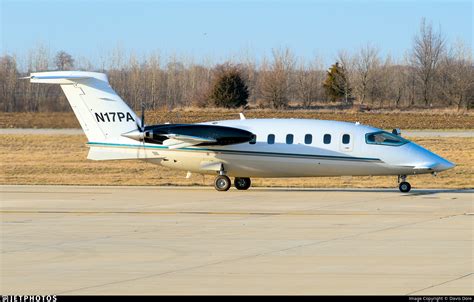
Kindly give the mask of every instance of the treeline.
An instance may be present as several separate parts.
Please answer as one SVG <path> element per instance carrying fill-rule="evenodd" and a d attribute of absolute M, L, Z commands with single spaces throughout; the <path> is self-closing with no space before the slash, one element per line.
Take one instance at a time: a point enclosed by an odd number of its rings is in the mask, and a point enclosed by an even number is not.
<path fill-rule="evenodd" d="M 460 41 L 449 44 L 439 30 L 434 30 L 432 25 L 422 20 L 419 31 L 413 39 L 412 46 L 402 59 L 395 60 L 389 56 L 383 57 L 379 49 L 369 44 L 353 52 L 341 51 L 332 66 L 325 66 L 323 58 L 317 57 L 309 60 L 296 57 L 290 49 L 277 49 L 259 62 L 249 58 L 233 59 L 221 64 L 199 63 L 174 56 L 164 58 L 157 54 L 148 55 L 140 59 L 130 53 L 126 55 L 119 49 L 107 57 L 102 57 L 100 63 L 93 65 L 85 59 L 75 58 L 63 50 L 53 55 L 44 47 L 39 46 L 29 52 L 26 58 L 19 58 L 14 55 L 3 55 L 0 59 L 0 110 L 6 112 L 68 111 L 69 106 L 58 85 L 35 85 L 20 79 L 31 72 L 51 70 L 82 70 L 106 72 L 113 87 L 121 97 L 137 110 L 143 102 L 148 109 L 171 109 L 177 107 L 224 107 L 241 106 L 247 103 L 252 107 L 265 108 L 316 108 L 338 105 L 342 108 L 360 107 L 369 108 L 452 108 L 458 110 L 466 110 L 474 107 L 474 70 L 471 47 Z M 235 96 L 239 100 L 228 102 L 220 99 L 223 92 L 226 99 Z M 236 94 L 228 89 L 241 89 Z"/>

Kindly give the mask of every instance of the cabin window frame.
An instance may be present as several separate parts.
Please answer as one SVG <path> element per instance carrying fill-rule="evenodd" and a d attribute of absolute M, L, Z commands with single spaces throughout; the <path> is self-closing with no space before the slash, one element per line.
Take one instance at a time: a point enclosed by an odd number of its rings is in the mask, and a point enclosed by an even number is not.
<path fill-rule="evenodd" d="M 332 139 L 332 135 L 330 134 L 324 134 L 323 139 L 323 144 L 327 145 L 331 144 Z M 328 141 L 326 140 L 327 136 L 329 138 Z"/>
<path fill-rule="evenodd" d="M 343 134 L 341 139 L 342 143 L 342 144 L 346 145 L 350 144 L 351 137 L 350 134 L 346 134 L 348 133 L 344 134 Z M 345 141 L 345 139 L 347 136 L 347 141 Z"/>
<path fill-rule="evenodd" d="M 267 139 L 267 144 L 275 144 L 275 134 L 268 134 Z M 272 138 L 272 140 L 269 139 Z"/>

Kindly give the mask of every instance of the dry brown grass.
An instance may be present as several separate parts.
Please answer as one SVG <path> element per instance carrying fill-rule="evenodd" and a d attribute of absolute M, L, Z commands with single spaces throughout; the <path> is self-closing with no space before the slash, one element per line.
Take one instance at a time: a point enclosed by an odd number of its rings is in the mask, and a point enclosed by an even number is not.
<path fill-rule="evenodd" d="M 353 122 L 359 121 L 364 124 L 386 129 L 394 128 L 409 129 L 474 129 L 474 113 L 459 114 L 451 111 L 422 111 L 402 112 L 398 111 L 370 112 L 332 111 L 292 110 L 281 111 L 271 110 L 250 110 L 245 113 L 247 118 L 299 118 L 333 120 Z M 0 128 L 80 128 L 73 112 L 63 113 L 0 113 Z M 169 122 L 180 123 L 187 123 L 231 119 L 238 119 L 238 110 L 208 109 L 186 109 L 176 109 L 171 112 L 163 111 L 148 111 L 146 117 L 148 124 Z"/>
<path fill-rule="evenodd" d="M 2 143 L 0 149 L 1 172 L 0 177 L 0 184 L 50 184 L 75 185 L 212 185 L 213 176 L 203 176 L 194 174 L 190 179 L 185 179 L 185 172 L 173 170 L 163 167 L 139 161 L 90 161 L 86 159 L 88 149 L 85 145 L 86 141 L 85 136 L 75 135 L 56 135 L 52 136 L 44 135 L 29 136 L 17 135 L 0 135 Z M 419 138 L 414 141 L 444 157 L 456 163 L 457 167 L 451 170 L 441 173 L 436 177 L 429 175 L 422 175 L 408 178 L 414 187 L 423 188 L 474 188 L 474 138 Z M 380 187 L 396 188 L 396 177 L 352 177 L 265 179 L 253 179 L 254 186 L 311 187 Z"/>

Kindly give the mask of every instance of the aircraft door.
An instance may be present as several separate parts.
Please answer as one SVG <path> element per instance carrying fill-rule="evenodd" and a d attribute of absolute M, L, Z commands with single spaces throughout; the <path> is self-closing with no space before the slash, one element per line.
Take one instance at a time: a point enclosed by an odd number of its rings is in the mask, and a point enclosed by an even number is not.
<path fill-rule="evenodd" d="M 340 150 L 344 152 L 351 152 L 353 149 L 354 142 L 354 138 L 352 134 L 350 133 L 342 133 L 339 138 L 339 142 Z"/>

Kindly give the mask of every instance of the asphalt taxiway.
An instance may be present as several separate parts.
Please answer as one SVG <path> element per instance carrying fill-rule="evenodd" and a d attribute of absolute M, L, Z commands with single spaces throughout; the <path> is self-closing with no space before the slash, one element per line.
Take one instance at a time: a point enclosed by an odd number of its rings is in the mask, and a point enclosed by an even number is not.
<path fill-rule="evenodd" d="M 415 190 L 408 194 L 402 194 L 396 190 L 299 189 L 252 188 L 247 191 L 216 192 L 211 188 L 43 186 L 0 186 L 1 246 L 0 293 L 5 294 L 327 294 L 474 295 L 474 190 Z"/>

